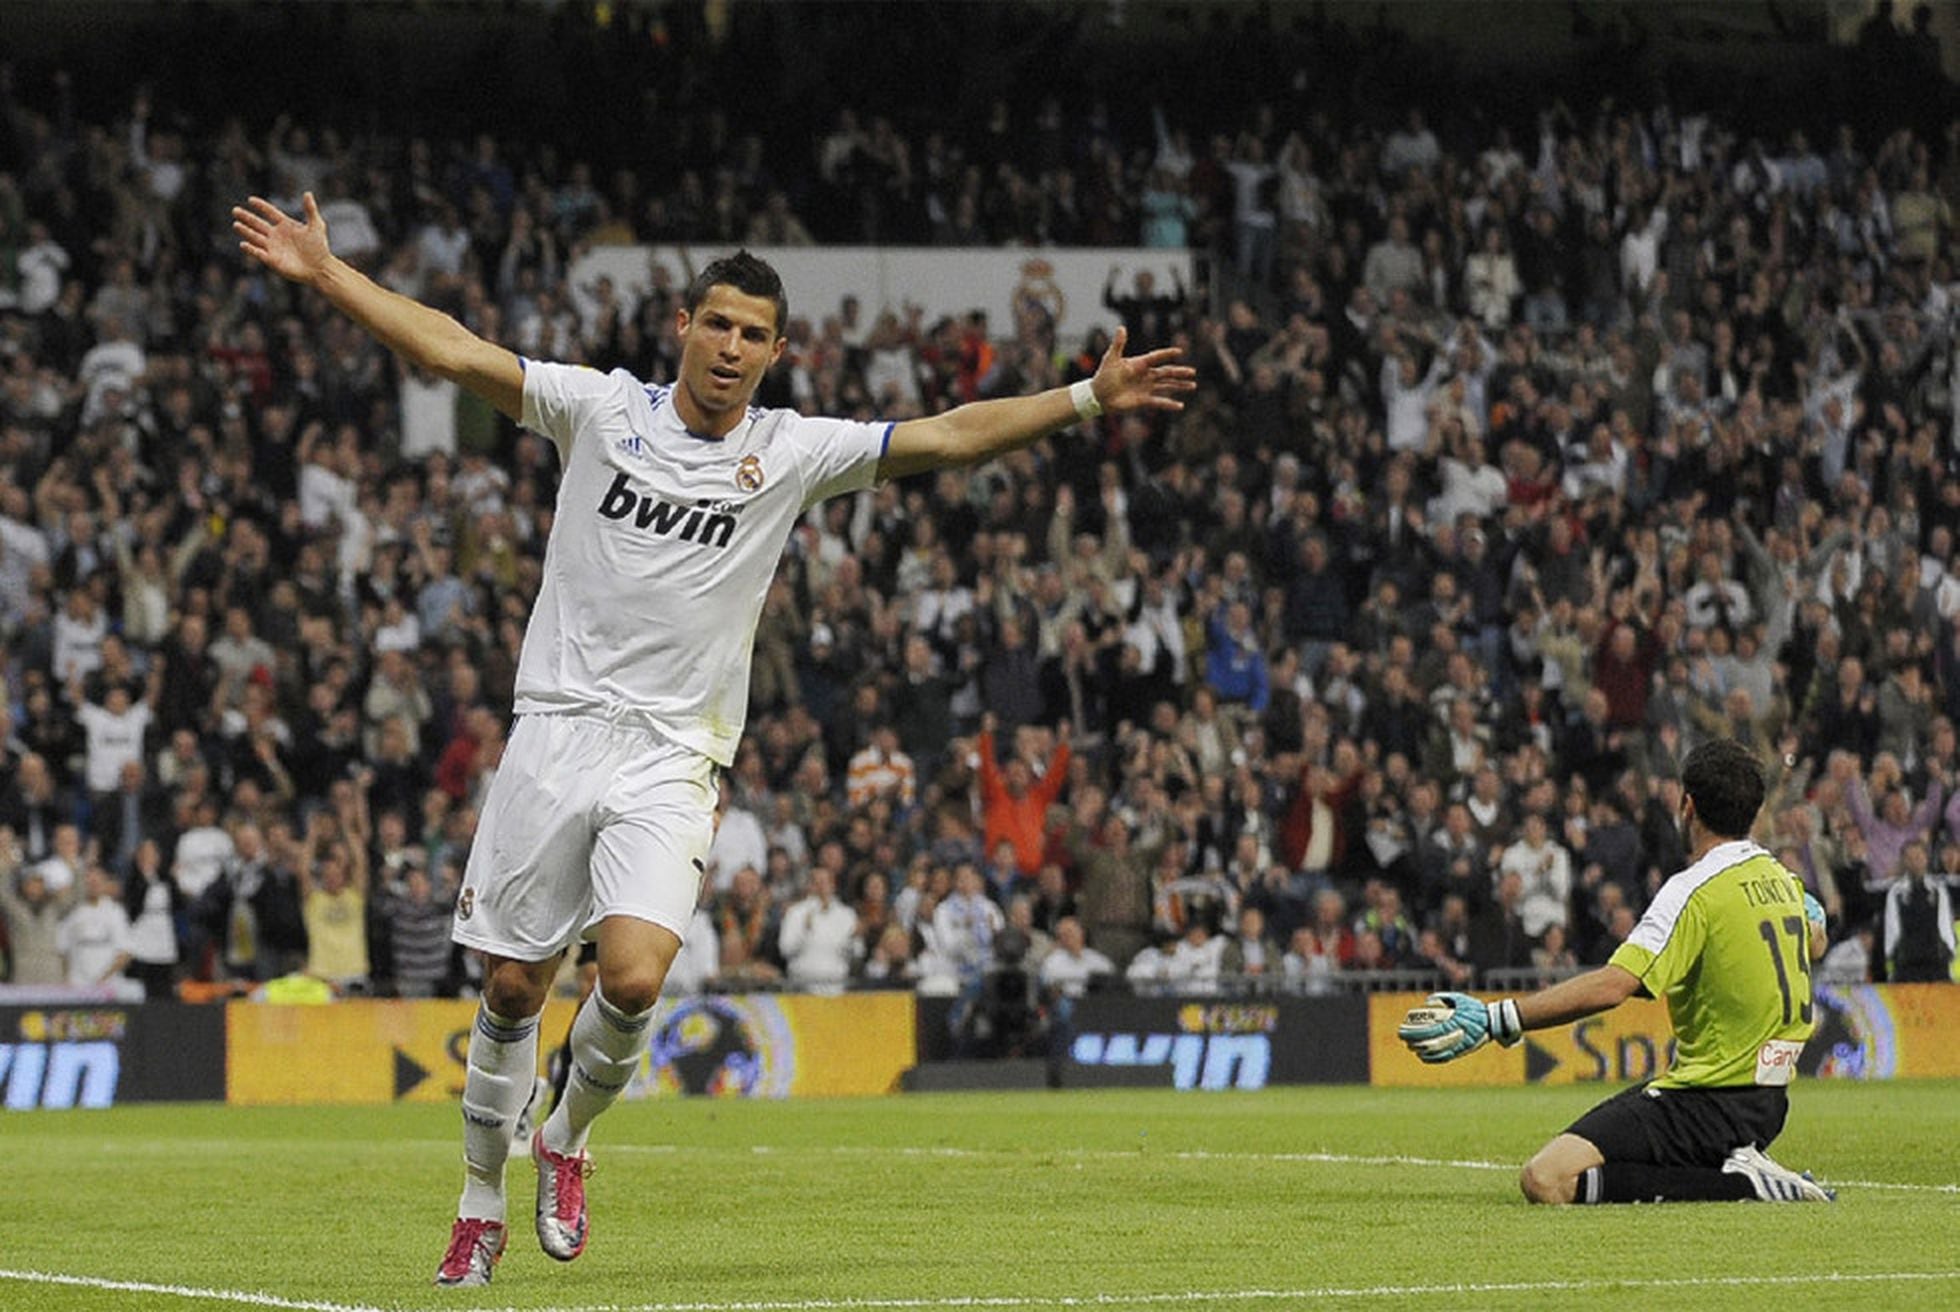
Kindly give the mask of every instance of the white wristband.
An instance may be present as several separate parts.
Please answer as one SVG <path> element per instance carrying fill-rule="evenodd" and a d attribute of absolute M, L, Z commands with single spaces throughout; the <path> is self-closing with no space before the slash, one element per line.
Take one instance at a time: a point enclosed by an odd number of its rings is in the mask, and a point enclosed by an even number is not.
<path fill-rule="evenodd" d="M 1078 418 L 1086 422 L 1099 417 L 1104 411 L 1102 405 L 1093 392 L 1092 379 L 1081 379 L 1072 384 L 1069 389 L 1069 396 Z"/>
<path fill-rule="evenodd" d="M 1516 1002 L 1510 998 L 1489 1005 L 1489 1028 L 1491 1037 L 1501 1045 L 1507 1047 L 1515 1045 L 1522 1037 L 1523 1031 Z"/>

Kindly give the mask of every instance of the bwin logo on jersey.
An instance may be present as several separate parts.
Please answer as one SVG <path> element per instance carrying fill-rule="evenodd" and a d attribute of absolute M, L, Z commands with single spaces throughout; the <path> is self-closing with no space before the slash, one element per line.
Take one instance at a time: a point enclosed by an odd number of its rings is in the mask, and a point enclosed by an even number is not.
<path fill-rule="evenodd" d="M 737 518 L 705 499 L 686 506 L 633 491 L 627 474 L 619 472 L 600 503 L 599 512 L 603 517 L 617 521 L 631 520 L 635 526 L 659 536 L 716 548 L 724 547 L 730 542 Z"/>

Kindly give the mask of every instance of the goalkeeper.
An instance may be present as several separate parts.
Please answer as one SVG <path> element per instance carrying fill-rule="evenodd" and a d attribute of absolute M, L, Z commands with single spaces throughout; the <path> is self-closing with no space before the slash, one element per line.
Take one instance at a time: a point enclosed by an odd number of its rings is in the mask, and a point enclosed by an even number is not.
<path fill-rule="evenodd" d="M 1678 1044 L 1674 1062 L 1664 1075 L 1601 1102 L 1542 1148 L 1523 1167 L 1520 1183 L 1527 1198 L 1540 1204 L 1726 1200 L 1831 1201 L 1835 1193 L 1771 1160 L 1763 1151 L 1783 1129 L 1798 1054 L 1814 1026 L 1809 963 L 1823 948 L 1823 912 L 1792 874 L 1746 836 L 1765 796 L 1764 771 L 1750 751 L 1734 739 L 1717 739 L 1696 747 L 1684 761 L 1679 819 L 1689 854 L 1689 865 L 1663 885 L 1642 919 L 1606 965 L 1527 996 L 1488 1003 L 1459 993 L 1438 994 L 1412 1013 L 1397 1033 L 1424 1062 L 1453 1061 L 1492 1040 L 1514 1045 L 1526 1030 L 1562 1025 L 1613 1008 L 1637 992 L 1665 999 Z"/>

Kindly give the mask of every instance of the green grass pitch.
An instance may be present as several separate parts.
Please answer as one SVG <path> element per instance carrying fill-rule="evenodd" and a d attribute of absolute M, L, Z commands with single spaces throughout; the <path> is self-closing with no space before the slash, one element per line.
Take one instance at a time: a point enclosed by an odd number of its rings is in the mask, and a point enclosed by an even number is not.
<path fill-rule="evenodd" d="M 1517 1194 L 1515 1164 L 1603 1093 L 1599 1087 L 1456 1091 L 1288 1088 L 1243 1095 L 1152 1092 L 956 1095 L 780 1103 L 675 1100 L 617 1106 L 596 1132 L 592 1244 L 575 1265 L 545 1259 L 530 1232 L 531 1168 L 512 1162 L 513 1241 L 490 1290 L 441 1292 L 430 1286 L 460 1179 L 457 1112 L 446 1106 L 303 1110 L 170 1106 L 0 1116 L 0 1308 L 50 1312 L 130 1308 L 177 1312 L 249 1307 L 355 1312 L 506 1308 L 809 1312 L 849 1309 L 1258 1308 L 1949 1308 L 1960 1305 L 1960 1085 L 1953 1082 L 1800 1084 L 1778 1159 L 1841 1187 L 1836 1206 L 1727 1204 L 1537 1210 Z"/>

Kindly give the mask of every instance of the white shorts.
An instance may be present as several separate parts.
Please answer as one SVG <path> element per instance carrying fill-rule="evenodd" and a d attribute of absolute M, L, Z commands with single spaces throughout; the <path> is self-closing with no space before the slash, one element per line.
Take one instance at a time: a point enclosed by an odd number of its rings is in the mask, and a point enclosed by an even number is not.
<path fill-rule="evenodd" d="M 471 848 L 451 934 L 461 944 L 519 961 L 544 961 L 574 943 L 602 919 L 616 915 L 645 920 L 683 936 L 693 914 L 713 833 L 718 790 L 712 760 L 663 736 L 644 723 L 575 714 L 520 715 L 492 782 Z"/>

